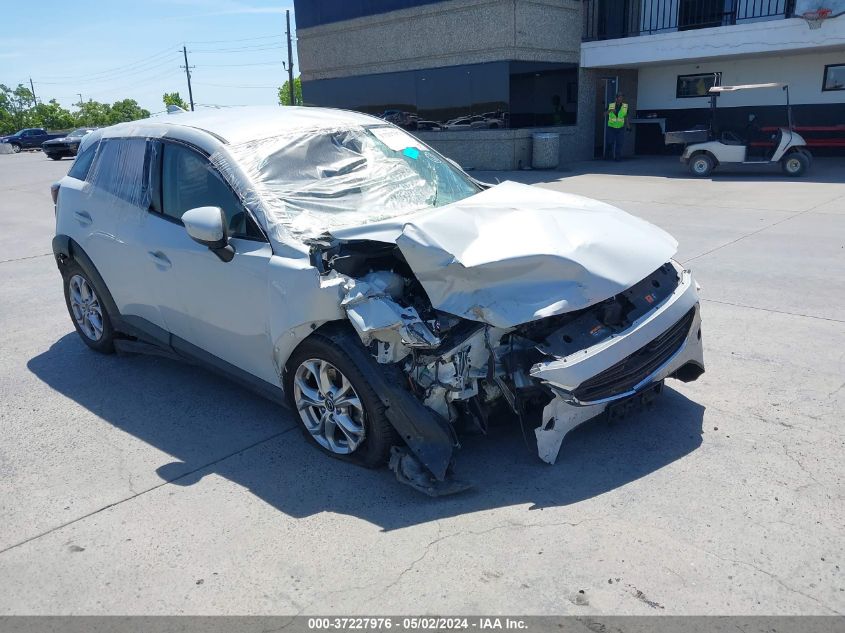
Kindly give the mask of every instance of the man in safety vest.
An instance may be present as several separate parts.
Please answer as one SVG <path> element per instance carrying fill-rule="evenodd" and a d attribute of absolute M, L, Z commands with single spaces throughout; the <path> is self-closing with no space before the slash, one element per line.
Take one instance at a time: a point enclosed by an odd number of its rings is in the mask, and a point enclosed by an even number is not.
<path fill-rule="evenodd" d="M 610 104 L 607 114 L 607 159 L 613 158 L 617 161 L 621 160 L 623 148 L 625 132 L 631 129 L 628 119 L 628 104 L 623 101 L 623 95 L 620 93 L 616 95 L 615 103 Z"/>

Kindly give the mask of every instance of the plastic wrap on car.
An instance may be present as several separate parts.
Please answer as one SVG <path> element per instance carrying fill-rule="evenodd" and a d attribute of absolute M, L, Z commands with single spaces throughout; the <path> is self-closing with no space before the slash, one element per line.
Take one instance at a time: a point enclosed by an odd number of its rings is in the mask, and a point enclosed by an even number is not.
<path fill-rule="evenodd" d="M 431 206 L 437 194 L 436 187 L 416 172 L 409 164 L 425 146 L 400 130 L 404 137 L 398 141 L 407 145 L 404 152 L 389 147 L 397 156 L 385 155 L 383 142 L 369 127 L 314 128 L 228 146 L 211 157 L 212 162 L 224 175 L 240 168 L 250 184 L 248 189 L 241 185 L 238 192 L 247 203 L 261 203 L 267 214 L 265 231 L 278 238 L 285 232 L 297 237 L 316 236 L 334 228 L 386 219 Z M 394 128 L 384 128 L 394 135 Z"/>
<path fill-rule="evenodd" d="M 93 186 L 89 191 L 92 196 L 95 190 L 104 191 L 132 205 L 144 208 L 148 207 L 150 202 L 150 192 L 145 164 L 146 150 L 148 141 L 144 138 L 104 138 L 99 144 L 86 180 Z"/>

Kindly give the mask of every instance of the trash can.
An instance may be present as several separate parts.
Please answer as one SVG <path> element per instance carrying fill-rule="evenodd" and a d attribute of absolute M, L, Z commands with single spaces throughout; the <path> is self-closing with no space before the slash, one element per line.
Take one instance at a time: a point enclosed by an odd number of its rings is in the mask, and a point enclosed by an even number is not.
<path fill-rule="evenodd" d="M 532 167 L 536 169 L 549 169 L 556 168 L 559 163 L 560 133 L 536 133 L 532 135 Z"/>

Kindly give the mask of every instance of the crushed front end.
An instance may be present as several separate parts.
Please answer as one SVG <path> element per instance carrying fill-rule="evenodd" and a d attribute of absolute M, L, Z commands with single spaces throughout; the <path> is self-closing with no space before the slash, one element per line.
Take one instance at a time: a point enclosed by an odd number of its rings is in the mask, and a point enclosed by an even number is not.
<path fill-rule="evenodd" d="M 396 245 L 364 241 L 343 243 L 330 240 L 315 243 L 312 260 L 323 275 L 337 275 L 344 279 L 344 295 L 341 304 L 365 348 L 379 365 L 404 378 L 381 381 L 385 400 L 395 402 L 410 397 L 422 406 L 417 413 L 397 412 L 421 422 L 410 430 L 407 421 L 388 417 L 409 446 L 397 448 L 390 463 L 400 480 L 432 495 L 456 489 L 444 483 L 451 473 L 453 454 L 463 433 L 486 433 L 489 419 L 499 412 L 507 412 L 526 429 L 534 429 L 539 457 L 553 464 L 567 432 L 601 413 L 612 403 L 642 395 L 670 376 L 689 382 L 704 372 L 697 287 L 690 272 L 671 260 L 623 292 L 585 308 L 505 328 L 463 318 L 435 309 Z M 421 425 L 433 428 L 429 437 Z"/>

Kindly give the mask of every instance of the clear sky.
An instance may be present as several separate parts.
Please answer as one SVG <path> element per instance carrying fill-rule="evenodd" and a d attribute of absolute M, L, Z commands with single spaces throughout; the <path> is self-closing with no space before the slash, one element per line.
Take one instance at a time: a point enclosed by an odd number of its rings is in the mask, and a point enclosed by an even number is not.
<path fill-rule="evenodd" d="M 80 98 L 108 102 L 130 97 L 153 113 L 164 111 L 162 93 L 178 91 L 187 103 L 188 93 L 181 47 L 187 44 L 195 104 L 232 105 L 277 104 L 277 89 L 288 77 L 281 63 L 287 59 L 285 32 L 285 9 L 291 10 L 292 31 L 296 34 L 292 0 L 146 0 L 142 2 L 118 0 L 31 0 L 27 2 L 4 2 L 4 37 L 0 39 L 0 83 L 13 87 L 32 79 L 38 99 L 44 101 L 54 98 L 70 109 Z M 294 43 L 294 70 L 299 75 Z"/>

